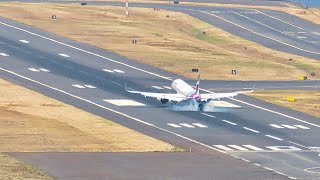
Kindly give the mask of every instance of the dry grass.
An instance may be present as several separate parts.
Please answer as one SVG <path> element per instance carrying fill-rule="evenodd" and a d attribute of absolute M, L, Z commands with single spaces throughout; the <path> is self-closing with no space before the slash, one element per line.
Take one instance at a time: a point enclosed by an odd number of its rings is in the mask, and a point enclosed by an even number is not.
<path fill-rule="evenodd" d="M 249 94 L 250 95 L 259 99 L 272 103 L 282 106 L 287 107 L 294 110 L 303 112 L 316 117 L 320 118 L 320 91 L 318 90 L 260 90 L 262 91 L 257 91 L 253 93 Z M 295 102 L 289 102 L 287 101 L 287 97 L 293 97 L 295 98 Z"/>
<path fill-rule="evenodd" d="M 34 167 L 23 163 L 4 153 L 0 153 L 0 179 L 3 180 L 18 180 L 27 179 L 32 180 L 39 179 L 43 180 L 54 179 L 50 177 L 47 174 L 40 170 Z"/>
<path fill-rule="evenodd" d="M 114 123 L 53 99 L 19 86 L 13 84 L 6 81 L 0 80 L 0 85 L 1 89 L 0 96 L 0 152 L 76 152 L 80 151 L 91 152 L 138 151 L 136 152 L 155 151 L 170 151 L 175 148 L 168 144 L 141 134 L 137 132 Z"/>
<path fill-rule="evenodd" d="M 153 9 L 139 8 L 131 8 L 131 14 L 130 18 L 124 17 L 124 9 L 120 7 L 46 4 L 0 3 L 0 16 L 7 17 L 78 41 L 87 43 L 110 50 L 133 59 L 162 68 L 166 70 L 190 77 L 194 76 L 190 71 L 191 68 L 197 67 L 201 69 L 204 79 L 240 79 L 244 80 L 255 79 L 259 80 L 266 79 L 296 79 L 301 75 L 308 75 L 312 71 L 320 72 L 320 64 L 316 61 L 285 53 L 275 51 L 243 39 L 232 35 L 210 25 L 184 14 L 180 13 L 164 11 L 154 11 Z M 238 69 L 238 75 L 234 76 L 230 75 L 230 70 L 234 68 Z M 134 37 L 138 39 L 138 44 L 132 44 L 131 41 Z M 57 15 L 57 20 L 50 20 L 52 14 Z M 319 79 L 319 74 L 314 78 Z M 288 61 L 291 57 L 294 61 Z M 206 34 L 201 34 L 204 30 Z"/>

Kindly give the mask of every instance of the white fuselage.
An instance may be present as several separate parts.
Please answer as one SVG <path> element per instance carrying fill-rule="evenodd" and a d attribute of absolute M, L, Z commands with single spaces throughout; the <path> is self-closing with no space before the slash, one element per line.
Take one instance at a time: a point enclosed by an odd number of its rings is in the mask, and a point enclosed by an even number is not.
<path fill-rule="evenodd" d="M 171 87 L 179 94 L 183 95 L 187 97 L 192 97 L 196 92 L 196 90 L 189 85 L 187 83 L 180 79 L 177 79 L 173 81 Z"/>

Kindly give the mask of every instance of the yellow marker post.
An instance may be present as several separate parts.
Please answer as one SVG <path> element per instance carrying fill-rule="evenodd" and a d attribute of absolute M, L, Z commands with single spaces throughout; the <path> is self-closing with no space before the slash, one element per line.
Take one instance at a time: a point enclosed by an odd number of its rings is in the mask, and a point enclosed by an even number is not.
<path fill-rule="evenodd" d="M 287 101 L 291 102 L 295 102 L 295 98 L 293 97 L 287 97 Z"/>

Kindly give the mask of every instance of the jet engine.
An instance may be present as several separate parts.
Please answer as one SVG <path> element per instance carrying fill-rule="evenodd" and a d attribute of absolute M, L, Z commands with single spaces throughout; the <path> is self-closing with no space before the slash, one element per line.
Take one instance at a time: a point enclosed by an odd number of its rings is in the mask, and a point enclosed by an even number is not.
<path fill-rule="evenodd" d="M 162 104 L 164 104 L 168 103 L 169 100 L 167 99 L 162 99 L 160 100 Z"/>

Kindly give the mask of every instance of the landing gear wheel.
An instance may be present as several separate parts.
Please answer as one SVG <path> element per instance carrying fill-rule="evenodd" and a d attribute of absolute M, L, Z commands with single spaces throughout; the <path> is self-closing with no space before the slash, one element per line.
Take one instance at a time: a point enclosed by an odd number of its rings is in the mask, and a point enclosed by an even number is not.
<path fill-rule="evenodd" d="M 204 106 L 201 102 L 199 105 L 199 110 L 202 111 L 203 111 L 203 108 Z"/>

